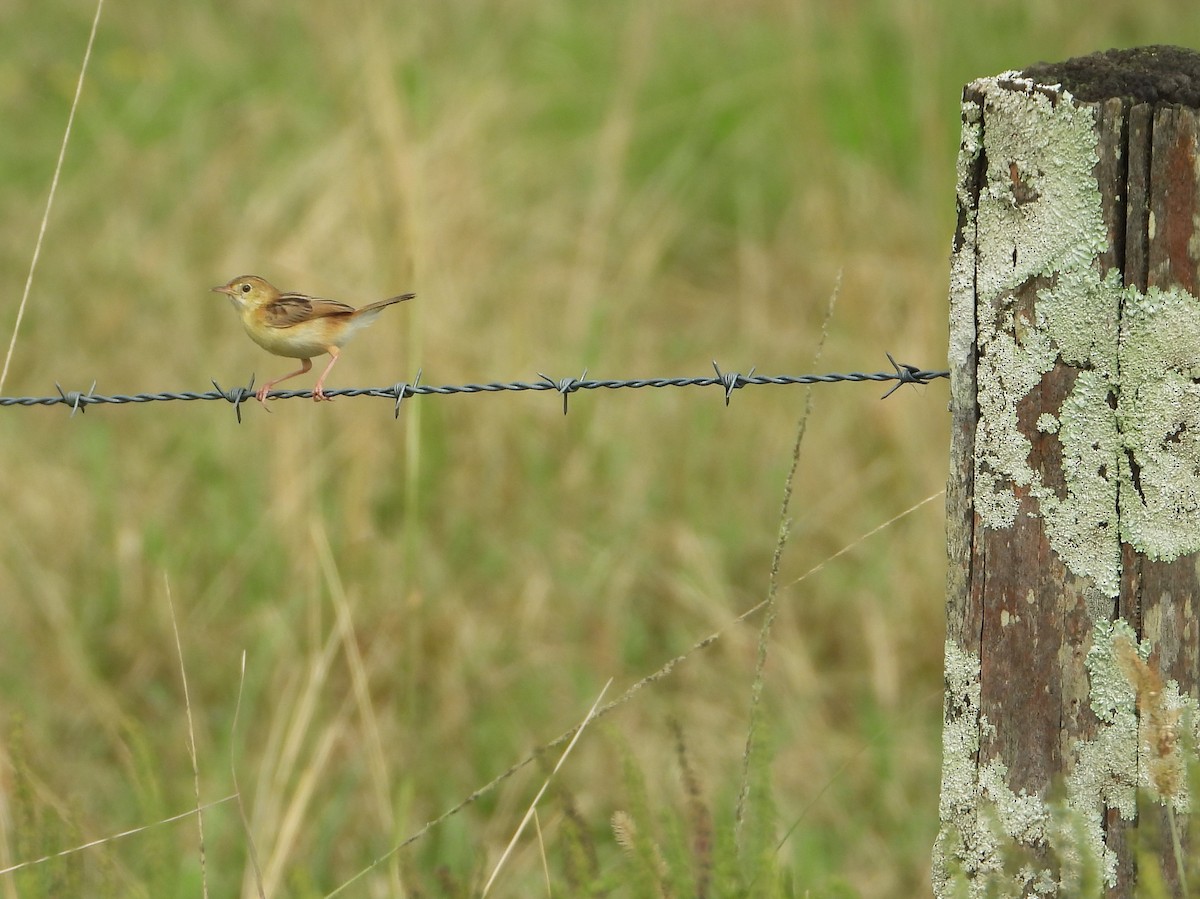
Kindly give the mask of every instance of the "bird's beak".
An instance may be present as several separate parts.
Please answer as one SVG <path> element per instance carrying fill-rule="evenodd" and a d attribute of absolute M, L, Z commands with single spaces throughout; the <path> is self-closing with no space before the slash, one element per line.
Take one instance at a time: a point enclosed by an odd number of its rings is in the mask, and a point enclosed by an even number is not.
<path fill-rule="evenodd" d="M 231 297 L 234 296 L 234 291 L 232 287 L 228 286 L 217 286 L 211 288 L 211 291 L 225 294 Z"/>

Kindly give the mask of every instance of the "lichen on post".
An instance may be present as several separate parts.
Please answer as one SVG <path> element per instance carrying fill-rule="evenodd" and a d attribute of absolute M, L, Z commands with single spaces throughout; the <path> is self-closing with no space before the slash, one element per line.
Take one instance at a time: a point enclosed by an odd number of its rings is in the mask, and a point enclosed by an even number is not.
<path fill-rule="evenodd" d="M 974 81 L 964 92 L 950 299 L 952 454 L 947 496 L 949 565 L 941 828 L 934 854 L 934 887 L 942 895 L 1071 895 L 1084 891 L 1128 895 L 1138 877 L 1130 836 L 1149 821 L 1162 842 L 1160 874 L 1177 889 L 1187 874 L 1169 835 L 1190 803 L 1182 770 L 1199 725 L 1200 632 L 1194 607 L 1200 546 L 1200 109 L 1200 54 L 1170 46 L 1104 53 Z"/>

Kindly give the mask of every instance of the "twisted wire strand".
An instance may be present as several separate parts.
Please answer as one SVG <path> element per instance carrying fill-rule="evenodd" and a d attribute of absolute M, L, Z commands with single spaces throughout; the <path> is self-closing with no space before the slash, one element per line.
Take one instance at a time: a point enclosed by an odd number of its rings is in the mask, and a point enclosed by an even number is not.
<path fill-rule="evenodd" d="M 580 378 L 553 379 L 540 374 L 542 380 L 459 384 L 455 385 L 421 385 L 419 372 L 413 382 L 399 382 L 391 386 L 330 389 L 324 392 L 327 397 L 377 397 L 394 400 L 397 414 L 402 400 L 416 396 L 438 396 L 529 391 L 555 391 L 563 395 L 564 413 L 569 394 L 583 390 L 721 386 L 724 391 L 727 406 L 734 391 L 749 386 L 776 385 L 804 385 L 849 382 L 897 382 L 884 398 L 904 384 L 925 384 L 950 375 L 947 371 L 927 370 L 893 361 L 894 370 L 869 373 L 858 372 L 771 376 L 755 374 L 753 369 L 747 374 L 721 372 L 714 362 L 715 375 L 699 377 L 675 377 L 620 379 L 587 379 L 586 370 Z M 95 382 L 88 391 L 65 391 L 56 383 L 57 395 L 0 397 L 0 407 L 21 407 L 67 405 L 73 413 L 94 405 L 118 405 L 173 401 L 205 401 L 224 400 L 235 405 L 240 422 L 240 405 L 254 396 L 252 376 L 247 386 L 225 389 L 213 380 L 214 390 L 204 392 L 186 391 L 168 391 L 109 395 L 95 394 Z M 269 397 L 275 399 L 312 398 L 312 390 L 271 391 Z"/>

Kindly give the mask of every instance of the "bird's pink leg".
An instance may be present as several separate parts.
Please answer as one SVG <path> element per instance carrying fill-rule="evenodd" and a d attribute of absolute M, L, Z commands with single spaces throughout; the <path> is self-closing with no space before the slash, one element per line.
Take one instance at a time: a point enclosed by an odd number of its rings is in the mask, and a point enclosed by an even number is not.
<path fill-rule="evenodd" d="M 333 400 L 325 395 L 323 388 L 324 381 L 338 359 L 340 350 L 335 346 L 328 346 L 327 351 L 331 358 L 328 364 L 317 380 L 313 392 L 313 399 L 318 402 L 324 400 Z"/>
<path fill-rule="evenodd" d="M 266 409 L 266 402 L 267 394 L 273 387 L 281 382 L 302 374 L 306 373 L 311 370 L 312 364 L 310 359 L 303 359 L 301 368 L 283 376 L 267 382 L 256 392 L 255 396 L 263 405 Z"/>

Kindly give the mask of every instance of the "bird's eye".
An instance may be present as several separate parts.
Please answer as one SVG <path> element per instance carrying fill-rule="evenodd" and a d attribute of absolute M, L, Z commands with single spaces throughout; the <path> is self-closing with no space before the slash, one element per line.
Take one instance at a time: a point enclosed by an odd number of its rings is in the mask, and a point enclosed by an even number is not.
<path fill-rule="evenodd" d="M 242 293 L 245 294 L 250 292 L 252 288 L 249 283 L 242 283 L 240 287 Z"/>

